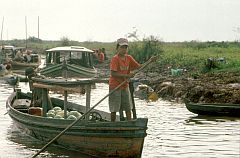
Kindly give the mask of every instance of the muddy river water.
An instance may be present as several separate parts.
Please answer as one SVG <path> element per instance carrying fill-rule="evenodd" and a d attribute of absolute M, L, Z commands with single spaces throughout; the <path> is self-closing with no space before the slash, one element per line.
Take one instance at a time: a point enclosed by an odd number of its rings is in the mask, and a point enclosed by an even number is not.
<path fill-rule="evenodd" d="M 165 101 L 160 99 L 156 102 L 146 103 L 148 102 L 136 98 L 135 101 L 137 113 L 137 117 L 148 117 L 149 121 L 148 125 L 147 136 L 145 139 L 142 158 L 213 158 L 240 158 L 240 118 L 220 117 L 214 117 L 198 116 L 188 111 L 183 104 L 178 104 Z M 0 135 L 0 158 L 27 158 L 32 156 L 43 147 L 45 143 L 37 140 L 19 131 L 13 124 L 11 119 L 6 112 L 5 103 L 8 97 L 13 90 L 11 86 L 2 82 L 0 84 Z M 63 149 L 56 146 L 51 145 L 38 157 L 55 158 L 89 158 L 89 156 L 83 155 L 77 152 L 74 152 Z M 95 89 L 92 90 L 91 105 L 94 105 L 108 93 L 108 84 L 97 84 Z M 85 100 L 85 96 L 75 95 L 70 95 L 69 100 L 75 102 L 81 100 Z M 108 104 L 106 99 L 96 107 L 99 109 L 108 110 Z M 23 91 L 28 91 L 28 83 L 19 83 Z M 57 97 L 63 97 L 59 94 L 54 96 Z"/>

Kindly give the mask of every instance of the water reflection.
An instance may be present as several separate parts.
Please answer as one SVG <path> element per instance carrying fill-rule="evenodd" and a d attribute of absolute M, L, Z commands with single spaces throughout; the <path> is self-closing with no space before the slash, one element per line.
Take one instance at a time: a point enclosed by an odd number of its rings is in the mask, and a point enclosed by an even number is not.
<path fill-rule="evenodd" d="M 185 120 L 186 121 L 186 125 L 189 124 L 213 124 L 215 121 L 215 123 L 218 122 L 222 122 L 235 121 L 239 121 L 240 119 L 240 118 L 234 117 L 228 117 L 222 116 L 224 117 L 218 116 L 210 116 L 196 115 L 198 116 L 193 116 Z"/>

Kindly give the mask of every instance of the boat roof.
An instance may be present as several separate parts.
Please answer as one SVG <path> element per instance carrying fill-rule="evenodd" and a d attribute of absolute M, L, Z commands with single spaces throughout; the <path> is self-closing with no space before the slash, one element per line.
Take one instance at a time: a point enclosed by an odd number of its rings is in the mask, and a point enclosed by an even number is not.
<path fill-rule="evenodd" d="M 25 47 L 17 47 L 10 45 L 2 45 L 4 46 L 0 46 L 1 50 L 3 48 L 7 50 L 14 50 L 25 49 Z"/>
<path fill-rule="evenodd" d="M 2 47 L 1 45 L 1 50 L 3 48 L 7 50 L 8 49 L 9 51 L 9 49 L 13 50 L 14 48 L 14 46 L 8 45 L 3 45 Z"/>
<path fill-rule="evenodd" d="M 95 52 L 91 50 L 84 47 L 78 46 L 66 46 L 62 47 L 57 47 L 46 50 L 48 52 L 88 52 L 92 53 Z"/>
<path fill-rule="evenodd" d="M 15 50 L 24 49 L 26 48 L 24 47 L 14 47 Z"/>

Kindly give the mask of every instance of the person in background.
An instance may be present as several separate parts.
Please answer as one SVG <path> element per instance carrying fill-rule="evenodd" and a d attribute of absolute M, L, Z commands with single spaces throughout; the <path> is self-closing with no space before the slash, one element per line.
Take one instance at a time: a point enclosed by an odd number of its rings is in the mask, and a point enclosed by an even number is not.
<path fill-rule="evenodd" d="M 27 52 L 25 56 L 24 57 L 24 61 L 30 63 L 32 61 L 31 52 L 32 51 L 27 50 Z"/>
<path fill-rule="evenodd" d="M 18 61 L 23 62 L 24 60 L 24 58 L 21 50 L 18 50 L 13 60 L 16 61 Z"/>
<path fill-rule="evenodd" d="M 103 48 L 101 49 L 104 55 L 104 60 L 105 60 L 109 59 L 107 57 L 105 48 Z"/>
<path fill-rule="evenodd" d="M 100 48 L 98 51 L 98 63 L 103 63 L 104 61 L 104 56 L 105 58 L 104 54 Z"/>
<path fill-rule="evenodd" d="M 0 64 L 0 76 L 5 76 L 3 75 L 9 74 L 11 67 L 12 67 L 11 64 L 7 63 L 2 63 L 4 64 Z"/>
<path fill-rule="evenodd" d="M 93 48 L 94 53 L 93 54 L 93 62 L 95 65 L 98 64 L 98 50 L 94 49 Z"/>

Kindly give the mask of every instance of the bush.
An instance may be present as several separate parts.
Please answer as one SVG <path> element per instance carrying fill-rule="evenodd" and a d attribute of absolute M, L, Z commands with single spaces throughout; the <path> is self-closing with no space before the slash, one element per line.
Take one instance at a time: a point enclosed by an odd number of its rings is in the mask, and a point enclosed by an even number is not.
<path fill-rule="evenodd" d="M 162 47 L 161 41 L 156 38 L 157 37 L 151 36 L 149 38 L 145 39 L 142 40 L 144 41 L 140 41 L 131 43 L 129 50 L 129 54 L 133 56 L 134 56 L 135 59 L 141 63 L 143 63 L 145 62 L 152 56 L 161 54 L 163 51 L 161 47 Z"/>

